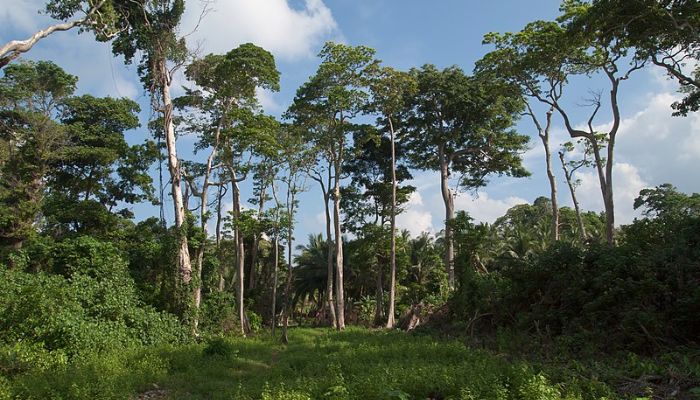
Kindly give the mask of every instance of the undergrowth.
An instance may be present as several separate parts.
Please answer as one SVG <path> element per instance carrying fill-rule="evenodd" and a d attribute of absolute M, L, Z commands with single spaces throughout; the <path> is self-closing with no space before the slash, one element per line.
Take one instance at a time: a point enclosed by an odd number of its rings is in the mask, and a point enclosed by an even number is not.
<path fill-rule="evenodd" d="M 622 368 L 634 366 L 654 372 L 654 366 L 645 366 L 640 359 L 609 365 L 574 361 L 542 363 L 509 357 L 493 351 L 470 348 L 458 340 L 437 339 L 433 336 L 351 328 L 341 333 L 323 329 L 293 329 L 290 333 L 290 344 L 285 346 L 263 334 L 254 338 L 215 337 L 197 344 L 165 345 L 136 348 L 128 351 L 117 351 L 98 357 L 82 356 L 67 364 L 49 368 L 38 367 L 9 378 L 0 379 L 0 398 L 43 399 L 122 399 L 132 397 L 157 385 L 172 399 L 498 399 L 544 400 L 549 399 L 587 399 L 654 398 L 653 385 L 648 387 L 645 396 L 618 394 L 614 381 L 605 381 Z"/>

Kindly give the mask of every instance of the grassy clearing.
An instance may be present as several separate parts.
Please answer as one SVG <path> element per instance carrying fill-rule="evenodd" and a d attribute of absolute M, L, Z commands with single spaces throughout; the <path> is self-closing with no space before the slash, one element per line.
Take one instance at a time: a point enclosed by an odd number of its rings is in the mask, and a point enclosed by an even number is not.
<path fill-rule="evenodd" d="M 123 399 L 152 389 L 156 383 L 172 399 L 495 399 L 599 399 L 616 397 L 608 386 L 594 379 L 562 374 L 554 370 L 546 371 L 524 362 L 514 361 L 487 351 L 470 349 L 457 341 L 439 340 L 429 336 L 351 328 L 341 333 L 323 329 L 292 329 L 289 345 L 285 346 L 263 335 L 256 338 L 230 338 L 209 340 L 205 343 L 173 347 L 145 348 L 117 352 L 99 357 L 89 357 L 59 369 L 30 371 L 5 382 L 5 398 L 40 399 L 50 398 L 109 399 Z"/>

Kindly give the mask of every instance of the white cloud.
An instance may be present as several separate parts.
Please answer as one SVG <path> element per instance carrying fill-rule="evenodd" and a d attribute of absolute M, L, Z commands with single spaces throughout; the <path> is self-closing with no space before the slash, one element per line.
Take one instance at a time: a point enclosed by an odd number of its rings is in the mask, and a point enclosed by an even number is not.
<path fill-rule="evenodd" d="M 256 93 L 258 100 L 264 111 L 268 114 L 278 112 L 282 110 L 282 106 L 277 102 L 274 93 L 260 88 L 256 88 Z"/>
<path fill-rule="evenodd" d="M 641 177 L 639 171 L 635 166 L 625 163 L 615 163 L 613 169 L 613 194 L 614 200 L 616 225 L 627 224 L 640 215 L 633 207 L 634 200 L 638 195 L 640 190 L 651 185 Z M 576 173 L 575 178 L 580 179 L 581 183 L 577 190 L 577 196 L 583 209 L 587 210 L 600 211 L 604 208 L 600 189 L 599 180 L 595 172 L 586 171 L 581 173 Z"/>
<path fill-rule="evenodd" d="M 288 0 L 220 0 L 211 5 L 212 11 L 205 16 L 197 31 L 192 34 L 191 40 L 201 42 L 206 52 L 225 52 L 242 43 L 251 42 L 272 52 L 276 57 L 293 60 L 314 55 L 316 48 L 321 41 L 331 38 L 338 33 L 338 26 L 329 8 L 320 0 L 306 0 L 302 8 L 298 9 L 291 7 Z M 183 23 L 183 32 L 190 32 L 196 25 L 202 10 L 201 5 L 187 10 Z"/>
<path fill-rule="evenodd" d="M 52 23 L 52 20 L 46 16 L 40 16 L 39 11 L 45 7 L 45 2 L 38 0 L 8 0 L 0 9 L 0 25 L 7 27 L 11 27 L 21 31 L 25 32 L 26 37 L 7 37 L 4 34 L 0 35 L 0 41 L 5 42 L 10 40 L 25 39 L 44 26 Z"/>
<path fill-rule="evenodd" d="M 697 180 L 693 174 L 688 172 L 695 170 L 700 160 L 700 113 L 694 113 L 686 117 L 673 117 L 670 105 L 680 96 L 669 93 L 658 93 L 649 95 L 648 103 L 642 110 L 631 116 L 622 120 L 618 140 L 617 161 L 633 165 L 638 169 L 641 176 L 652 185 L 668 182 L 675 184 L 683 191 L 700 191 Z"/>
<path fill-rule="evenodd" d="M 412 193 L 403 212 L 397 216 L 396 221 L 398 228 L 408 230 L 412 236 L 417 236 L 424 232 L 433 233 L 435 230 L 432 224 L 432 219 L 431 210 L 427 209 L 424 204 L 420 193 L 417 191 Z"/>
<path fill-rule="evenodd" d="M 488 193 L 481 192 L 477 195 L 473 195 L 469 193 L 465 193 L 458 195 L 455 199 L 455 210 L 466 210 L 473 219 L 477 222 L 485 222 L 492 223 L 499 217 L 505 214 L 508 209 L 516 205 L 530 203 L 526 200 L 516 196 L 510 196 L 503 199 L 495 199 L 490 197 Z"/>

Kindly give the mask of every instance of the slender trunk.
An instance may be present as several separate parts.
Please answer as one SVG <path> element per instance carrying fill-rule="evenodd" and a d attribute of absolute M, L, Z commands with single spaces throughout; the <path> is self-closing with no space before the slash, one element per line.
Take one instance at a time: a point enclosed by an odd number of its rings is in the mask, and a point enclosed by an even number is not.
<path fill-rule="evenodd" d="M 386 327 L 391 330 L 395 324 L 395 305 L 396 283 L 396 228 L 395 224 L 396 214 L 396 205 L 397 189 L 396 170 L 395 137 L 392 120 L 388 118 L 390 130 L 391 148 L 392 195 L 390 221 L 390 228 L 391 232 L 390 243 L 390 278 L 389 307 Z"/>
<path fill-rule="evenodd" d="M 613 116 L 613 125 L 608 135 L 606 169 L 606 191 L 604 194 L 606 213 L 606 237 L 608 244 L 613 245 L 615 242 L 615 233 L 614 228 L 615 222 L 614 207 L 613 184 L 614 150 L 616 139 L 616 135 L 620 125 L 621 120 L 617 96 L 620 80 L 612 75 L 608 74 L 611 84 L 610 99 Z"/>
<path fill-rule="evenodd" d="M 178 261 L 177 265 L 178 271 L 176 285 L 180 298 L 178 302 L 183 316 L 189 317 L 191 305 L 189 286 L 192 278 L 192 270 L 185 224 L 185 212 L 184 201 L 181 188 L 181 172 L 176 147 L 176 140 L 173 122 L 173 106 L 170 94 L 171 78 L 163 58 L 158 63 L 158 70 L 161 95 L 164 130 L 166 139 L 166 146 L 168 154 L 168 167 L 171 179 L 171 195 L 173 199 L 175 224 L 179 241 L 178 252 Z"/>
<path fill-rule="evenodd" d="M 334 298 L 333 293 L 334 283 L 333 285 L 334 273 L 334 262 L 333 258 L 334 254 L 331 224 L 332 224 L 330 211 L 328 207 L 329 197 L 328 193 L 324 188 L 323 192 L 324 202 L 324 209 L 326 221 L 326 233 L 327 255 L 327 278 L 326 287 L 328 308 L 331 320 L 331 324 L 333 328 L 337 328 L 337 318 Z M 329 169 L 329 175 L 330 173 L 330 167 Z"/>
<path fill-rule="evenodd" d="M 570 191 L 575 210 L 579 232 L 582 243 L 585 243 L 587 239 L 587 235 L 585 227 L 582 218 L 579 204 L 576 196 L 574 184 L 572 180 L 574 170 L 569 171 L 566 165 L 563 152 L 559 152 L 559 156 L 565 176 L 567 183 L 568 187 Z"/>
<path fill-rule="evenodd" d="M 216 244 L 217 252 L 220 256 L 221 250 L 220 246 L 221 242 L 221 233 L 222 211 L 222 203 L 225 192 L 224 191 L 224 186 L 220 184 L 217 196 L 217 207 L 216 234 Z M 219 274 L 218 291 L 222 293 L 225 289 L 225 263 L 220 261 L 219 270 Z"/>
<path fill-rule="evenodd" d="M 279 203 L 274 182 L 272 184 L 272 191 L 275 202 L 275 216 L 274 250 L 273 280 L 271 306 L 272 310 L 271 324 L 272 322 L 271 334 L 274 339 L 277 323 L 277 303 L 276 305 L 277 298 L 279 259 L 279 235 L 280 229 L 279 222 Z"/>
<path fill-rule="evenodd" d="M 276 305 L 277 295 L 278 279 L 279 251 L 279 236 L 276 232 L 274 240 L 274 263 L 273 276 L 272 299 L 272 326 L 271 333 L 274 338 L 277 324 L 277 314 Z"/>
<path fill-rule="evenodd" d="M 282 336 L 281 341 L 285 344 L 289 342 L 288 335 L 288 328 L 290 309 L 290 298 L 292 279 L 293 279 L 292 262 L 288 261 L 287 268 L 287 276 L 285 286 L 284 299 Z M 291 259 L 292 253 L 292 242 L 291 238 L 288 238 L 287 242 L 287 246 L 288 260 L 292 260 Z M 288 231 L 288 235 L 292 231 L 291 227 Z"/>
<path fill-rule="evenodd" d="M 382 261 L 378 254 L 377 256 L 377 268 L 376 291 L 376 302 L 374 324 L 379 326 L 383 320 L 383 274 Z"/>
<path fill-rule="evenodd" d="M 287 260 L 288 272 L 285 287 L 285 300 L 283 314 L 283 325 L 282 342 L 286 344 L 288 341 L 288 323 L 290 311 L 290 295 L 293 276 L 292 261 L 293 226 L 295 192 L 295 188 L 292 182 L 294 178 L 290 175 L 290 181 L 288 182 L 287 201 L 288 223 L 287 230 Z"/>
<path fill-rule="evenodd" d="M 449 163 L 441 148 L 440 155 L 441 191 L 445 208 L 445 251 L 444 260 L 448 276 L 448 282 L 450 290 L 454 290 L 456 286 L 455 283 L 454 256 L 454 248 L 452 228 L 451 223 L 454 218 L 454 201 L 449 184 Z"/>
<path fill-rule="evenodd" d="M 334 214 L 333 214 L 335 234 L 336 282 L 336 300 L 337 308 L 336 312 L 337 324 L 337 329 L 342 331 L 345 327 L 345 313 L 344 294 L 343 271 L 344 262 L 343 257 L 342 228 L 340 218 L 340 182 L 341 176 L 340 165 L 340 161 L 336 160 L 334 164 L 335 175 L 333 192 Z"/>
<path fill-rule="evenodd" d="M 545 151 L 546 171 L 550 186 L 550 194 L 552 209 L 552 240 L 555 242 L 559 240 L 559 215 L 560 215 L 558 206 L 557 191 L 556 178 L 553 172 L 552 157 L 549 143 L 551 122 L 553 110 L 551 108 L 547 113 L 546 120 L 546 124 L 544 129 L 540 135 Z"/>
<path fill-rule="evenodd" d="M 259 246 L 261 235 L 260 233 L 255 232 L 251 252 L 251 263 L 249 279 L 249 286 L 248 290 L 253 290 L 256 286 L 256 270 L 258 258 Z M 261 192 L 259 198 L 258 221 L 262 220 L 262 216 L 264 211 L 265 198 L 267 193 L 267 188 L 264 184 L 261 188 Z"/>
<path fill-rule="evenodd" d="M 592 147 L 601 191 L 603 199 L 606 219 L 606 242 L 611 245 L 614 243 L 614 207 L 612 199 L 612 188 L 609 181 L 612 174 L 612 160 L 603 160 L 600 154 L 600 147 L 596 139 L 594 138 L 588 140 Z"/>
<path fill-rule="evenodd" d="M 241 333 L 245 336 L 248 332 L 247 322 L 245 314 L 244 299 L 244 242 L 241 230 L 239 226 L 241 214 L 240 209 L 240 192 L 235 174 L 234 173 L 232 182 L 233 200 L 233 211 L 236 222 L 234 231 L 235 231 L 236 250 L 237 276 L 237 293 L 238 311 L 241 328 Z"/>

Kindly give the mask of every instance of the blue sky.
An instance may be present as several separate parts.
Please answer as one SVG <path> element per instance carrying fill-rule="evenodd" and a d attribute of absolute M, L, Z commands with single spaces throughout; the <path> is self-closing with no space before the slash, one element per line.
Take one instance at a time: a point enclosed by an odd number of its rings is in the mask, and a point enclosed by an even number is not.
<path fill-rule="evenodd" d="M 315 56 L 326 39 L 373 47 L 384 64 L 403 69 L 430 63 L 442 67 L 457 65 L 470 72 L 476 60 L 489 50 L 481 41 L 484 33 L 520 30 L 528 22 L 538 19 L 553 19 L 557 15 L 559 2 L 555 0 L 499 0 L 487 1 L 465 0 L 436 0 L 431 2 L 410 0 L 217 0 L 197 32 L 188 37 L 191 47 L 199 47 L 202 54 L 226 52 L 241 43 L 252 42 L 268 49 L 275 55 L 282 75 L 282 90 L 278 93 L 261 93 L 262 104 L 268 113 L 280 115 L 290 103 L 296 90 L 315 70 L 318 62 Z M 635 73 L 621 88 L 622 123 L 615 160 L 615 183 L 617 222 L 626 224 L 633 219 L 632 201 L 641 188 L 671 182 L 686 192 L 700 192 L 700 182 L 694 172 L 700 158 L 700 117 L 696 114 L 686 118 L 672 118 L 669 105 L 678 97 L 675 83 L 668 80 L 660 70 L 649 67 Z M 112 58 L 108 45 L 96 43 L 90 35 L 61 31 L 42 41 L 24 58 L 52 60 L 79 78 L 79 92 L 103 96 L 127 96 L 139 101 L 148 111 L 148 99 L 141 89 L 134 66 L 124 66 L 122 60 Z M 525 164 L 532 173 L 532 177 L 519 179 L 495 178 L 479 192 L 460 195 L 456 200 L 457 208 L 467 210 L 476 220 L 491 222 L 512 206 L 548 194 L 541 144 L 530 121 L 522 120 L 517 127 L 520 132 L 533 136 L 532 149 L 524 155 Z M 443 212 L 436 172 L 416 172 L 413 184 L 419 188 L 405 213 L 399 217 L 399 226 L 416 234 L 422 231 L 437 232 L 442 228 Z M 26 37 L 52 21 L 36 13 L 42 6 L 42 0 L 3 0 L 5 7 L 0 12 L 0 42 Z M 302 195 L 297 235 L 303 242 L 307 233 L 323 232 L 323 214 L 319 191 L 310 183 L 310 190 Z M 587 110 L 578 106 L 592 89 L 605 88 L 596 77 L 575 79 L 566 89 L 564 100 L 578 124 L 585 122 Z M 579 195 L 583 208 L 601 211 L 602 203 L 596 177 L 590 170 L 580 172 Z M 182 31 L 188 33 L 197 21 L 199 2 L 189 0 Z M 559 179 L 560 203 L 567 206 L 570 202 L 559 164 L 555 162 L 555 172 Z M 567 139 L 560 119 L 554 118 L 554 148 Z M 194 137 L 182 137 L 178 145 L 181 157 L 190 157 Z M 158 214 L 155 207 L 140 205 L 133 208 L 139 218 Z M 148 134 L 142 129 L 130 133 L 130 141 L 139 142 Z M 610 116 L 603 111 L 595 123 L 601 127 L 610 122 Z M 250 198 L 250 185 L 243 185 L 243 198 Z M 142 124 L 146 123 L 150 112 L 144 110 Z M 167 203 L 166 213 L 172 215 L 171 204 Z"/>

